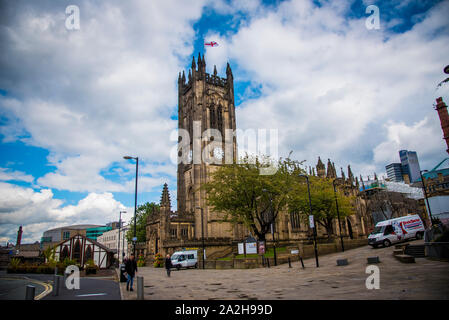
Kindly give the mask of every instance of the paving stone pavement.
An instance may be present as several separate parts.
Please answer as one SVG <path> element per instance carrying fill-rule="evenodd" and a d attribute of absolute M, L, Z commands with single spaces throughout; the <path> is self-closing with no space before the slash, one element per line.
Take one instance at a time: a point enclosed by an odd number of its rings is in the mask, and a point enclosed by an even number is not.
<path fill-rule="evenodd" d="M 239 300 L 318 299 L 344 300 L 349 299 L 386 299 L 390 300 L 407 299 L 449 299 L 449 262 L 435 261 L 424 258 L 417 258 L 415 264 L 404 264 L 395 259 L 392 254 L 394 247 L 374 249 L 367 246 L 319 257 L 320 268 L 316 268 L 314 258 L 304 260 L 305 269 L 297 262 L 292 263 L 292 269 L 285 264 L 270 268 L 217 270 L 213 269 L 191 269 L 177 271 L 173 270 L 169 279 L 166 275 L 165 269 L 149 267 L 139 268 L 138 276 L 144 276 L 144 283 L 145 299 L 152 300 L 177 300 L 181 299 L 190 300 L 220 300 L 235 299 Z M 380 289 L 367 290 L 365 283 L 368 276 L 366 272 L 367 260 L 371 256 L 379 256 L 381 263 L 376 264 L 380 270 Z M 122 299 L 137 299 L 137 280 L 133 292 L 126 291 L 126 283 L 121 283 Z M 347 258 L 350 263 L 346 266 L 337 266 L 336 259 Z"/>

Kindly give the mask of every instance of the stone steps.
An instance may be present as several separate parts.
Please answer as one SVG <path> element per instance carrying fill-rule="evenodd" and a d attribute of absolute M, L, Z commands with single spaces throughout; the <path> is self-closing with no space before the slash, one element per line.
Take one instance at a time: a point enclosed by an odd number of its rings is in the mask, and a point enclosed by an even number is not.
<path fill-rule="evenodd" d="M 425 246 L 423 245 L 409 245 L 405 248 L 404 253 L 408 255 L 413 256 L 416 258 L 424 258 L 425 256 Z"/>
<path fill-rule="evenodd" d="M 403 254 L 397 254 L 399 255 L 395 255 L 395 258 L 399 260 L 400 262 L 405 263 L 415 263 L 415 257 L 409 255 Z"/>

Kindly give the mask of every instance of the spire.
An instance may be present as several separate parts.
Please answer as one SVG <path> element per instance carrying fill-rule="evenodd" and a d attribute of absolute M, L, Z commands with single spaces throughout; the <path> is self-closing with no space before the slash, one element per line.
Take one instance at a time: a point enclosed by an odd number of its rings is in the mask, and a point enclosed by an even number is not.
<path fill-rule="evenodd" d="M 190 83 L 192 78 L 191 71 L 192 70 L 189 70 L 188 79 L 189 84 Z"/>
<path fill-rule="evenodd" d="M 327 172 L 326 177 L 329 178 L 334 178 L 336 177 L 335 170 L 335 169 L 331 161 L 329 160 L 331 159 L 328 159 L 327 168 Z"/>
<path fill-rule="evenodd" d="M 215 76 L 217 76 L 217 72 L 216 65 L 214 65 L 214 69 L 213 74 Z"/>
<path fill-rule="evenodd" d="M 358 177 L 355 178 L 355 182 L 357 189 L 358 191 L 359 189 L 359 184 Z"/>
<path fill-rule="evenodd" d="M 171 206 L 171 204 L 169 192 L 167 183 L 165 183 L 163 187 L 163 188 L 160 205 L 161 207 L 165 207 L 170 208 Z"/>
<path fill-rule="evenodd" d="M 374 180 L 378 181 L 376 180 L 378 180 L 377 175 L 374 171 Z"/>
<path fill-rule="evenodd" d="M 350 165 L 348 165 L 348 178 L 351 185 L 352 187 L 354 179 L 354 178 Z"/>
<path fill-rule="evenodd" d="M 182 78 L 181 79 L 183 84 L 185 84 L 186 79 L 184 69 L 182 73 Z"/>
<path fill-rule="evenodd" d="M 196 70 L 196 68 L 195 59 L 193 55 L 192 60 L 191 68 L 193 71 Z"/>
<path fill-rule="evenodd" d="M 311 166 L 308 166 L 309 170 L 309 175 L 312 175 L 312 171 Z"/>
<path fill-rule="evenodd" d="M 312 169 L 312 175 L 315 176 L 316 176 L 315 172 L 315 168 L 313 166 Z"/>
<path fill-rule="evenodd" d="M 344 182 L 346 180 L 344 172 L 342 166 L 341 169 L 341 175 Z"/>
<path fill-rule="evenodd" d="M 318 157 L 318 161 L 316 167 L 317 171 L 317 175 L 320 177 L 324 177 L 325 175 L 325 167 L 323 163 L 320 158 L 321 157 Z"/>
<path fill-rule="evenodd" d="M 198 71 L 202 70 L 201 69 L 202 64 L 203 64 L 200 52 L 198 54 Z"/>
<path fill-rule="evenodd" d="M 228 61 L 227 65 L 226 72 L 228 78 L 233 76 L 232 73 L 231 67 L 230 66 Z"/>

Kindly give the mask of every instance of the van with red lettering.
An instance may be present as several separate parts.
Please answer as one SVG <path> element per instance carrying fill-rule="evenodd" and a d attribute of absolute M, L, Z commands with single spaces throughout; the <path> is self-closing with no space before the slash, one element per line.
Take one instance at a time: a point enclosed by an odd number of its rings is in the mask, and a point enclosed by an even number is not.
<path fill-rule="evenodd" d="M 392 244 L 414 238 L 418 239 L 422 239 L 425 231 L 424 225 L 419 215 L 410 215 L 387 220 L 377 223 L 373 231 L 368 238 L 368 244 L 375 248 L 380 245 L 387 247 Z"/>

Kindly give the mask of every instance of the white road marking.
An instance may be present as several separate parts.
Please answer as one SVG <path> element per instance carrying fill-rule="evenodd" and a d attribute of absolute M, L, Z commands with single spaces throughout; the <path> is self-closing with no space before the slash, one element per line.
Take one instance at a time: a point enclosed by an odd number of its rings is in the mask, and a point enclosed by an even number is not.
<path fill-rule="evenodd" d="M 107 293 L 93 293 L 91 294 L 85 294 L 77 295 L 75 296 L 80 297 L 95 296 L 100 296 L 107 295 Z"/>

